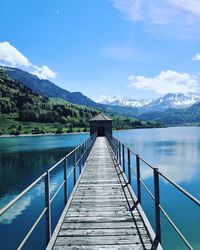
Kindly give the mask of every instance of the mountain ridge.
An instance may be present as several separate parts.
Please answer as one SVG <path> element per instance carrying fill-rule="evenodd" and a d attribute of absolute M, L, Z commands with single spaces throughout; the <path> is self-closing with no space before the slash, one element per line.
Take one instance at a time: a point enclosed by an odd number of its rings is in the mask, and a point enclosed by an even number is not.
<path fill-rule="evenodd" d="M 62 99 L 50 98 L 39 94 L 27 87 L 23 83 L 9 77 L 4 70 L 0 69 L 0 135 L 6 134 L 10 134 L 14 135 L 31 133 L 35 134 L 73 132 L 87 131 L 89 127 L 89 120 L 94 116 L 100 112 L 100 110 L 71 103 L 68 102 Z M 145 128 L 162 126 L 162 124 L 146 122 L 141 121 L 137 119 L 120 116 L 117 116 L 110 114 L 113 120 L 113 128 L 116 129 Z"/>
<path fill-rule="evenodd" d="M 137 113 L 137 109 L 136 109 L 132 107 L 127 107 L 107 105 L 97 103 L 80 92 L 71 92 L 67 90 L 60 87 L 54 83 L 48 80 L 42 80 L 40 79 L 36 76 L 30 73 L 20 69 L 12 67 L 4 66 L 0 66 L 10 77 L 18 81 L 23 83 L 24 85 L 40 95 L 49 97 L 50 98 L 59 98 L 67 101 L 71 103 L 81 105 L 92 108 L 98 109 L 104 112 L 107 112 L 112 113 L 118 115 L 127 115 L 133 117 L 138 114 Z"/>
<path fill-rule="evenodd" d="M 138 100 L 130 98 L 116 96 L 112 97 L 106 96 L 102 96 L 98 99 L 96 101 L 103 104 L 112 105 L 116 105 L 126 107 L 124 106 L 137 108 L 140 112 L 144 112 L 157 111 L 166 110 L 171 108 L 178 109 L 188 108 L 200 101 L 200 94 L 190 92 L 188 93 L 169 93 L 163 96 L 156 99 L 144 99 Z"/>
<path fill-rule="evenodd" d="M 49 97 L 54 97 L 63 99 L 71 103 L 87 106 L 97 107 L 101 107 L 101 105 L 97 104 L 92 100 L 80 92 L 71 92 L 58 86 L 54 83 L 50 81 L 45 79 L 41 79 L 34 75 L 21 69 L 5 66 L 1 66 L 0 68 L 1 68 L 12 78 L 18 81 L 23 83 L 24 85 L 39 94 Z"/>
<path fill-rule="evenodd" d="M 139 119 L 151 121 L 155 122 L 159 122 L 163 123 L 168 126 L 187 125 L 195 125 L 200 126 L 200 102 L 197 103 L 193 105 L 188 108 L 182 109 L 169 109 L 164 111 L 154 111 L 146 113 L 144 113 L 138 116 Z"/>

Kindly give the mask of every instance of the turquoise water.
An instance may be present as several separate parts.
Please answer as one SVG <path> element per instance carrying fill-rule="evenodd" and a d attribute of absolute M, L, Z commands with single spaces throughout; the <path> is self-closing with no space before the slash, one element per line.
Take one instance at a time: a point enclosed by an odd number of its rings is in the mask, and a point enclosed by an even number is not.
<path fill-rule="evenodd" d="M 182 128 L 171 128 L 153 129 L 131 130 L 114 132 L 114 135 L 148 161 L 199 199 L 200 197 L 200 127 L 184 127 Z M 26 137 L 0 138 L 0 207 L 2 207 L 11 200 L 33 181 L 62 157 L 87 138 L 89 134 L 80 134 L 78 135 L 65 135 Z M 42 210 L 44 206 L 44 183 L 40 182 L 37 186 L 27 193 L 24 198 L 5 214 L 0 220 L 0 249 L 5 250 L 16 249 L 20 242 L 32 225 L 34 220 Z M 199 209 L 171 186 L 161 179 L 161 204 L 192 244 L 195 249 L 200 249 L 200 239 L 199 235 L 200 223 L 200 216 Z M 162 217 L 162 243 L 166 249 L 185 249 L 183 245 L 167 222 Z M 44 238 L 45 232 L 45 222 L 43 219 L 26 245 L 25 249 L 45 249 L 45 244 Z M 60 193 L 53 202 L 52 206 L 53 220 L 53 228 L 64 206 L 63 199 L 63 192 L 62 189 Z M 145 211 L 148 216 L 150 221 L 154 224 L 154 206 L 153 202 L 143 190 L 142 203 Z M 51 190 L 53 194 L 62 181 L 63 177 L 61 169 L 62 166 L 58 166 L 58 169 L 52 173 L 51 182 Z M 142 178 L 147 186 L 153 191 L 152 175 L 152 171 L 142 164 L 141 167 Z M 132 175 L 132 186 L 136 191 L 134 178 Z M 8 241 L 8 235 L 12 235 L 12 239 Z M 132 165 L 134 165 L 134 159 L 132 158 Z"/>
<path fill-rule="evenodd" d="M 128 146 L 137 153 L 139 153 L 143 158 L 154 166 L 160 169 L 161 172 L 165 174 L 200 200 L 200 127 L 177 127 L 175 128 L 149 129 L 124 131 L 113 133 L 117 138 Z M 161 191 L 160 189 L 161 201 L 161 205 L 173 220 L 181 231 L 192 245 L 194 249 L 200 249 L 200 208 L 189 200 L 161 177 L 160 180 Z M 178 250 L 187 249 L 167 221 L 162 216 L 162 243 L 165 249 L 170 249 Z M 154 226 L 154 205 L 153 201 L 143 188 L 142 190 L 142 205 L 150 221 Z M 141 178 L 153 193 L 153 171 L 148 167 L 141 163 Z M 135 192 L 137 192 L 135 179 L 132 175 L 132 185 Z M 130 158 L 133 166 L 135 165 L 134 158 Z"/>
<path fill-rule="evenodd" d="M 88 136 L 88 134 L 81 134 L 77 135 L 62 135 L 50 136 L 22 137 L 0 138 L 0 208 L 4 206 L 15 197 L 36 179 L 65 155 L 78 145 L 82 143 Z M 18 202 L 2 216 L 0 218 L 0 250 L 7 250 L 16 249 L 19 245 L 32 225 L 44 208 L 45 203 L 44 192 L 44 181 L 42 180 L 33 188 Z M 34 250 L 45 249 L 45 215 L 25 246 L 25 249 Z M 52 203 L 52 224 L 54 228 L 61 213 L 64 206 L 64 193 L 62 189 L 59 194 Z M 51 174 L 51 198 L 63 180 L 63 167 L 61 163 Z M 69 179 L 69 194 L 72 189 L 73 176 L 71 175 Z M 72 166 L 72 159 L 69 159 L 68 169 Z M 10 236 L 12 238 L 8 240 Z"/>

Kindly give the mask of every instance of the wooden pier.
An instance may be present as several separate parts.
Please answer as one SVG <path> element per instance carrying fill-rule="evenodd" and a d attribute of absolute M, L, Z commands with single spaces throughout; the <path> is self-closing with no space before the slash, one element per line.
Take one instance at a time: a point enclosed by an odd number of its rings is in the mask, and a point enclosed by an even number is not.
<path fill-rule="evenodd" d="M 152 241 L 152 229 L 142 210 L 135 203 L 132 196 L 132 191 L 121 168 L 117 162 L 111 147 L 106 137 L 97 137 L 86 163 L 85 167 L 71 195 L 59 221 L 57 226 L 47 247 L 48 250 L 52 249 L 56 250 L 73 249 L 134 249 L 154 249 Z"/>

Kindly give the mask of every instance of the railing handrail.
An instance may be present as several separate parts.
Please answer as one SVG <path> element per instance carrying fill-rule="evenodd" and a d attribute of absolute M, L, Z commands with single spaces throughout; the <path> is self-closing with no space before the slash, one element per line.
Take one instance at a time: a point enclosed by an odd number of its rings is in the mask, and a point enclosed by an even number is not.
<path fill-rule="evenodd" d="M 139 203 L 141 203 L 141 196 L 140 185 L 142 185 L 146 191 L 154 201 L 155 203 L 156 236 L 158 241 L 161 243 L 161 239 L 160 210 L 162 213 L 174 229 L 185 244 L 188 248 L 189 249 L 193 249 L 189 242 L 187 240 L 163 208 L 160 203 L 159 180 L 159 176 L 162 176 L 165 180 L 171 184 L 185 196 L 194 203 L 199 206 L 200 206 L 200 201 L 195 197 L 187 191 L 164 174 L 157 168 L 151 165 L 138 154 L 122 143 L 117 139 L 111 135 L 110 134 L 106 134 L 107 138 L 110 143 L 113 150 L 118 161 L 121 166 L 121 162 L 122 164 L 123 170 L 125 173 L 125 161 L 128 167 L 128 176 L 129 182 L 131 185 L 130 180 L 131 180 L 130 175 L 130 171 L 132 171 L 136 177 L 137 178 L 137 182 L 138 196 L 140 197 L 137 197 Z M 140 176 L 140 160 L 144 163 L 154 171 L 154 194 L 150 191 L 143 181 Z M 130 153 L 132 153 L 136 158 L 136 160 L 137 174 L 134 170 L 130 162 Z M 126 158 L 125 160 L 125 155 L 124 148 L 128 149 L 127 150 L 127 155 L 128 161 Z M 121 151 L 122 151 L 122 155 L 121 156 Z M 122 146 L 122 150 L 121 149 Z"/>
<path fill-rule="evenodd" d="M 159 174 L 160 175 L 164 178 L 174 186 L 178 189 L 185 195 L 195 203 L 199 206 L 200 206 L 200 200 L 199 200 L 190 193 L 183 188 L 178 184 L 176 183 L 169 177 L 165 174 L 161 172 L 158 168 L 154 167 L 153 165 L 149 163 L 145 160 L 138 154 L 136 153 L 132 150 L 126 145 L 120 142 L 119 140 L 112 136 L 112 138 L 116 140 L 122 144 L 120 145 L 122 145 L 129 150 L 130 150 L 130 152 L 134 154 L 134 155 L 139 157 L 139 159 L 153 170 L 157 170 Z"/>
<path fill-rule="evenodd" d="M 64 185 L 66 185 L 65 195 L 67 195 L 67 187 L 68 179 L 74 170 L 75 170 L 74 187 L 76 183 L 76 167 L 80 162 L 82 163 L 79 167 L 80 169 L 79 174 L 80 174 L 84 166 L 91 149 L 95 141 L 97 135 L 96 133 L 92 135 L 86 140 L 71 151 L 66 155 L 39 177 L 24 190 L 5 206 L 1 209 L 0 210 L 0 216 L 2 215 L 14 205 L 30 190 L 45 177 L 45 198 L 46 196 L 48 202 L 40 214 L 37 218 L 32 226 L 22 241 L 17 249 L 22 249 L 25 244 L 29 238 L 35 228 L 41 220 L 46 212 L 50 211 L 50 213 L 49 217 L 47 217 L 46 223 L 48 226 L 47 228 L 51 227 L 51 225 L 50 218 L 51 212 L 50 207 L 52 202 L 59 192 Z M 64 165 L 64 179 L 53 195 L 54 196 L 50 197 L 50 178 L 47 178 L 51 175 L 50 174 L 60 163 L 64 162 L 65 164 L 67 163 L 67 159 L 74 153 L 76 159 L 76 153 L 80 148 L 83 148 L 83 152 L 80 153 L 79 159 L 74 161 L 72 169 L 71 169 L 69 174 L 67 176 L 67 165 Z M 49 232 L 50 234 L 49 236 L 47 231 L 47 245 L 51 235 L 51 228 L 50 228 Z M 67 201 L 69 197 L 65 197 L 65 205 Z M 46 190 L 48 190 L 48 193 L 46 193 Z"/>

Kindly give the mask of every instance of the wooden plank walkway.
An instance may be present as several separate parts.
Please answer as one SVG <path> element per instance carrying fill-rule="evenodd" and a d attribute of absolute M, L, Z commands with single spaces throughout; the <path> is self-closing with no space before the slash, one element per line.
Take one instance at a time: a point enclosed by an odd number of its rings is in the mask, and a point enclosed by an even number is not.
<path fill-rule="evenodd" d="M 134 203 L 122 177 L 120 168 L 115 164 L 109 143 L 105 137 L 97 137 L 94 145 L 89 156 L 84 170 L 75 191 L 65 209 L 65 214 L 63 214 L 47 249 L 61 250 L 68 249 L 94 249 L 135 249 L 152 249 L 152 245 L 147 227 L 144 223 L 137 207 L 131 212 L 130 208 L 134 206 Z"/>

